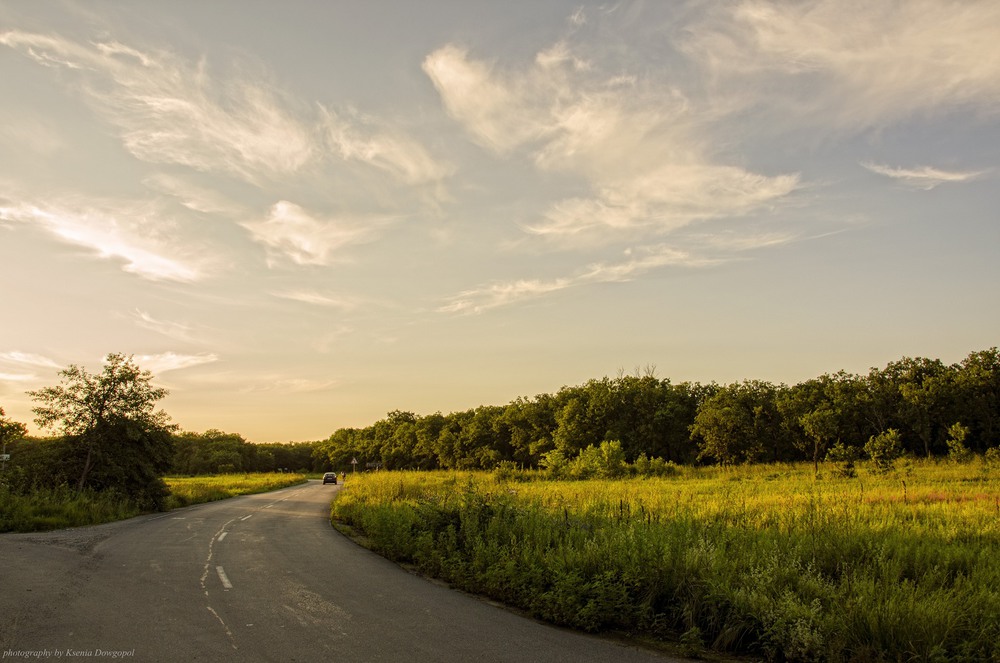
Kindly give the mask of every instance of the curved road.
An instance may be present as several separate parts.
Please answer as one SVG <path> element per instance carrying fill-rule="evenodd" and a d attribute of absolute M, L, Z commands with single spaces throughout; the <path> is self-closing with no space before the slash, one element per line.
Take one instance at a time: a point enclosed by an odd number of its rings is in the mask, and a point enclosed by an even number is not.
<path fill-rule="evenodd" d="M 458 662 L 592 661 L 643 662 L 676 660 L 649 651 L 544 625 L 409 573 L 338 534 L 329 524 L 329 504 L 336 487 L 314 482 L 274 492 L 236 498 L 100 526 L 46 533 L 0 535 L 0 659 L 6 661 L 67 658 L 111 661 L 117 653 L 126 661 L 295 661 L 341 659 L 357 661 Z"/>

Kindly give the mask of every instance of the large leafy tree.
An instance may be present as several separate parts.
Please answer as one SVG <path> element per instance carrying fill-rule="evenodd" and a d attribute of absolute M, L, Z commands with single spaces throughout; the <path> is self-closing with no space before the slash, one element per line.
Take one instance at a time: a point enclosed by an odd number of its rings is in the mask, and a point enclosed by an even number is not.
<path fill-rule="evenodd" d="M 777 407 L 778 388 L 773 384 L 762 381 L 746 381 L 723 387 L 703 403 L 695 417 L 691 430 L 693 438 L 699 441 L 700 451 L 699 458 L 713 458 L 723 465 L 757 462 L 765 457 L 768 449 L 777 450 L 782 442 L 781 417 Z"/>
<path fill-rule="evenodd" d="M 118 490 L 147 508 L 160 508 L 166 491 L 161 477 L 170 467 L 173 449 L 171 433 L 175 428 L 164 411 L 156 409 L 156 403 L 167 395 L 167 390 L 152 385 L 152 374 L 139 368 L 130 355 L 108 354 L 101 373 L 92 374 L 80 366 L 72 365 L 60 372 L 62 379 L 59 385 L 28 393 L 40 404 L 33 409 L 39 427 L 60 432 L 72 442 L 73 455 L 65 461 L 77 468 L 77 489 Z"/>

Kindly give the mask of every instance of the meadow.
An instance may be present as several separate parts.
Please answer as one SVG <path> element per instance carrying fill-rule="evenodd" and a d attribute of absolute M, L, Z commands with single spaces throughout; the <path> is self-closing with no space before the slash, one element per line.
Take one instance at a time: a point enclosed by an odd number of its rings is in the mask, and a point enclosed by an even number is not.
<path fill-rule="evenodd" d="M 165 481 L 170 492 L 166 502 L 168 509 L 224 499 L 240 495 L 261 493 L 303 483 L 308 479 L 303 473 L 272 473 L 226 474 L 185 477 L 166 477 Z"/>
<path fill-rule="evenodd" d="M 0 485 L 0 532 L 31 532 L 92 525 L 131 518 L 143 512 L 126 496 L 114 491 L 97 492 L 88 490 L 78 491 L 65 486 L 53 488 L 38 488 L 25 493 L 12 492 Z M 166 477 L 165 482 L 170 492 L 166 499 L 165 510 L 247 494 L 264 492 L 304 482 L 307 476 L 301 474 L 276 473 L 258 473 L 254 474 L 230 474 L 188 477 Z"/>
<path fill-rule="evenodd" d="M 336 525 L 355 530 L 370 548 L 464 590 L 483 594 L 550 622 L 592 632 L 613 631 L 648 640 L 677 643 L 687 655 L 709 650 L 791 661 L 1000 661 L 1000 486 L 997 469 L 979 460 L 968 464 L 911 460 L 890 474 L 878 474 L 861 465 L 853 478 L 828 471 L 815 476 L 811 465 L 769 465 L 729 467 L 679 467 L 670 477 L 574 481 L 547 480 L 538 472 L 380 472 L 353 477 L 333 502 L 331 516 Z"/>

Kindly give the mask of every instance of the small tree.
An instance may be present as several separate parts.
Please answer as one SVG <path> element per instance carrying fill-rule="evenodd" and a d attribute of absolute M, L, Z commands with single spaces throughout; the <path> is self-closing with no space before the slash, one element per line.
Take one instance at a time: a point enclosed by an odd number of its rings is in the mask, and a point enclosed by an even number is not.
<path fill-rule="evenodd" d="M 830 407 L 822 406 L 799 417 L 799 423 L 811 443 L 811 448 L 814 465 L 814 473 L 818 475 L 819 461 L 823 450 L 837 437 L 838 425 L 836 414 Z"/>
<path fill-rule="evenodd" d="M 971 451 L 965 446 L 965 441 L 969 433 L 969 428 L 957 422 L 948 428 L 948 438 L 947 443 L 949 451 L 948 455 L 950 460 L 957 463 L 967 463 L 972 459 L 973 455 Z"/>
<path fill-rule="evenodd" d="M 902 446 L 899 433 L 896 429 L 890 429 L 872 436 L 863 448 L 871 460 L 873 468 L 876 474 L 887 474 L 893 470 L 895 462 L 902 454 Z"/>
<path fill-rule="evenodd" d="M 540 466 L 548 472 L 551 477 L 556 478 L 561 478 L 566 471 L 569 464 L 569 461 L 564 453 L 559 449 L 553 449 L 543 455 L 540 461 Z"/>
<path fill-rule="evenodd" d="M 60 372 L 63 379 L 58 386 L 27 392 L 41 404 L 33 409 L 39 427 L 58 430 L 72 442 L 73 456 L 64 460 L 78 468 L 77 489 L 118 490 L 145 508 L 160 508 L 167 490 L 161 476 L 170 468 L 173 451 L 171 432 L 174 428 L 165 412 L 155 409 L 156 402 L 167 395 L 167 390 L 151 386 L 152 374 L 139 368 L 130 355 L 108 354 L 101 374 L 91 374 L 75 364 Z"/>
<path fill-rule="evenodd" d="M 849 445 L 845 445 L 841 442 L 838 442 L 829 449 L 826 456 L 826 460 L 831 462 L 837 464 L 837 470 L 841 477 L 851 478 L 856 476 L 855 462 L 861 457 L 860 451 L 857 447 Z"/>

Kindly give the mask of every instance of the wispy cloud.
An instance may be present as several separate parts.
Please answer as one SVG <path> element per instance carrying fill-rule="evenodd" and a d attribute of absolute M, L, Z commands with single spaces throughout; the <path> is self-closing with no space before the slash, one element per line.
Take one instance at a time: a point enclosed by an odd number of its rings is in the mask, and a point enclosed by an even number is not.
<path fill-rule="evenodd" d="M 719 103 L 730 104 L 730 112 L 765 108 L 772 119 L 787 118 L 771 126 L 782 127 L 790 121 L 815 127 L 863 129 L 919 114 L 964 107 L 995 115 L 1000 92 L 1000 4 L 989 0 L 943 3 L 936 0 L 913 0 L 903 3 L 874 3 L 861 0 L 813 0 L 795 3 L 749 0 L 735 4 L 721 3 L 689 28 L 683 50 L 706 71 L 705 79 Z"/>
<path fill-rule="evenodd" d="M 361 304 L 358 298 L 346 296 L 333 296 L 310 291 L 301 291 L 271 292 L 272 296 L 317 306 L 333 308 L 349 311 L 358 308 Z"/>
<path fill-rule="evenodd" d="M 596 197 L 561 201 L 548 210 L 541 221 L 526 227 L 529 232 L 544 236 L 553 235 L 564 241 L 575 237 L 584 241 L 605 238 L 610 230 L 618 235 L 631 230 L 645 230 L 658 233 L 679 229 L 694 221 L 744 215 L 791 194 L 800 186 L 797 174 L 769 177 L 733 167 L 705 165 L 670 164 L 662 168 L 642 174 L 630 181 L 607 182 Z"/>
<path fill-rule="evenodd" d="M 131 315 L 137 326 L 180 341 L 189 341 L 193 340 L 193 329 L 191 326 L 179 323 L 160 320 L 155 318 L 147 312 L 137 309 L 135 309 Z"/>
<path fill-rule="evenodd" d="M 314 216 L 298 205 L 287 201 L 280 201 L 271 207 L 268 218 L 264 221 L 248 222 L 241 224 L 250 231 L 254 240 L 266 246 L 271 256 L 286 258 L 299 265 L 325 265 L 331 261 L 338 250 L 350 245 L 365 241 L 370 237 L 371 226 L 375 221 L 365 224 L 361 222 L 341 219 L 321 219 Z"/>
<path fill-rule="evenodd" d="M 0 35 L 0 42 L 24 53 L 40 64 L 63 66 L 75 70 L 84 77 L 85 90 L 92 105 L 121 130 L 124 146 L 138 158 L 149 162 L 181 164 L 202 171 L 224 171 L 250 181 L 298 170 L 314 156 L 314 142 L 307 127 L 303 126 L 286 106 L 278 90 L 264 82 L 231 78 L 223 82 L 212 76 L 205 61 L 192 65 L 167 52 L 144 52 L 115 41 L 82 44 L 56 36 L 12 31 Z"/>
<path fill-rule="evenodd" d="M 705 267 L 717 264 L 722 260 L 695 256 L 667 245 L 658 245 L 625 251 L 625 259 L 619 262 L 596 262 L 574 275 L 547 280 L 523 279 L 496 283 L 464 291 L 450 298 L 448 302 L 437 310 L 443 313 L 481 313 L 489 310 L 514 304 L 522 301 L 535 299 L 567 289 L 589 284 L 629 281 L 648 271 L 668 266 Z"/>
<path fill-rule="evenodd" d="M 40 355 L 16 351 L 0 352 L 0 361 L 12 364 L 31 366 L 42 368 L 61 369 L 62 366 L 51 358 Z"/>
<path fill-rule="evenodd" d="M 115 201 L 82 201 L 67 200 L 48 204 L 24 202 L 9 206 L 0 206 L 0 219 L 38 227 L 67 243 L 83 247 L 102 259 L 122 260 L 124 270 L 150 280 L 164 280 L 186 282 L 196 281 L 203 276 L 201 269 L 193 261 L 177 257 L 177 247 L 171 247 L 167 236 L 174 225 L 170 219 L 162 216 L 153 206 Z"/>
<path fill-rule="evenodd" d="M 32 382 L 38 379 L 38 375 L 27 373 L 12 373 L 0 372 L 0 382 L 15 382 L 17 383 Z"/>
<path fill-rule="evenodd" d="M 135 361 L 143 370 L 147 370 L 155 375 L 170 371 L 185 369 L 218 361 L 219 357 L 213 353 L 207 353 L 195 355 L 180 354 L 172 352 L 150 355 L 138 355 L 134 356 Z"/>
<path fill-rule="evenodd" d="M 563 247 L 567 241 L 595 245 L 646 235 L 668 233 L 695 221 L 743 215 L 766 206 L 777 204 L 800 187 L 798 174 L 766 175 L 724 163 L 710 148 L 704 119 L 686 95 L 671 86 L 651 84 L 617 70 L 604 74 L 598 64 L 576 53 L 566 41 L 540 52 L 530 66 L 501 70 L 497 65 L 473 59 L 467 51 L 454 46 L 442 47 L 425 58 L 424 69 L 438 90 L 447 111 L 483 146 L 502 156 L 521 149 L 539 169 L 577 176 L 585 183 L 590 193 L 556 202 L 535 221 L 524 224 L 528 233 L 555 240 Z"/>
<path fill-rule="evenodd" d="M 178 164 L 203 172 L 224 173 L 258 184 L 320 168 L 329 157 L 360 163 L 413 185 L 440 181 L 451 170 L 433 158 L 422 145 L 400 129 L 378 120 L 336 113 L 322 105 L 294 98 L 263 74 L 246 75 L 247 66 L 236 74 L 214 73 L 205 59 L 193 63 L 165 50 L 141 50 L 114 40 L 81 43 L 58 36 L 11 30 L 0 34 L 0 43 L 23 53 L 41 65 L 69 69 L 79 75 L 85 97 L 97 111 L 120 130 L 124 147 L 137 158 L 151 163 Z"/>
<path fill-rule="evenodd" d="M 185 178 L 159 173 L 150 176 L 144 179 L 142 183 L 151 189 L 172 197 L 183 207 L 194 212 L 231 218 L 246 214 L 245 207 L 231 200 L 219 192 L 196 184 Z"/>
<path fill-rule="evenodd" d="M 863 167 L 873 172 L 893 179 L 908 187 L 923 190 L 930 190 L 942 184 L 949 183 L 959 183 L 974 180 L 984 175 L 987 171 L 947 171 L 928 166 L 909 168 L 895 168 L 890 166 L 871 163 L 861 163 Z"/>
<path fill-rule="evenodd" d="M 35 382 L 40 379 L 36 372 L 23 372 L 24 368 L 33 369 L 42 369 L 61 370 L 62 366 L 54 360 L 45 356 L 17 351 L 0 352 L 0 365 L 5 365 L 13 367 L 15 371 L 22 369 L 17 372 L 0 371 L 0 382 L 6 382 L 22 384 Z"/>
<path fill-rule="evenodd" d="M 400 130 L 389 127 L 371 117 L 362 117 L 356 112 L 346 117 L 326 108 L 321 108 L 322 127 L 331 150 L 343 159 L 362 162 L 394 176 L 399 181 L 413 185 L 440 181 L 452 174 L 453 168 L 433 158 L 421 144 Z"/>

